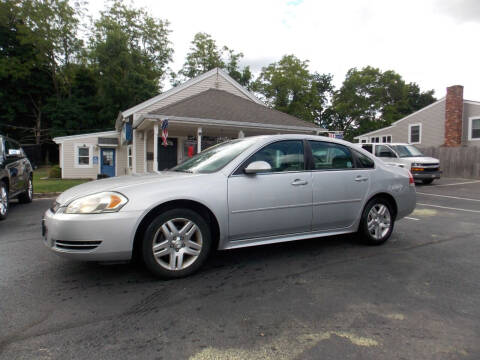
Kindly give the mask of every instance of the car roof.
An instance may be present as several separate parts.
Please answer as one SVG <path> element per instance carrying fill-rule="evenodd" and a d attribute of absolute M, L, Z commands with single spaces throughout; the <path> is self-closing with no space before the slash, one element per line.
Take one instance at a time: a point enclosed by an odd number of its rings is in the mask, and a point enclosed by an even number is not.
<path fill-rule="evenodd" d="M 302 139 L 308 140 L 312 140 L 328 142 L 341 144 L 347 146 L 351 146 L 355 144 L 344 140 L 332 138 L 324 136 L 304 134 L 278 134 L 276 135 L 260 135 L 249 137 L 247 138 L 256 138 L 261 139 L 266 141 L 269 140 L 297 140 L 295 139 L 304 140 Z"/>
<path fill-rule="evenodd" d="M 357 145 L 361 145 L 359 146 L 364 145 L 411 145 L 413 144 L 403 143 L 374 143 L 369 142 L 365 143 L 354 143 Z"/>

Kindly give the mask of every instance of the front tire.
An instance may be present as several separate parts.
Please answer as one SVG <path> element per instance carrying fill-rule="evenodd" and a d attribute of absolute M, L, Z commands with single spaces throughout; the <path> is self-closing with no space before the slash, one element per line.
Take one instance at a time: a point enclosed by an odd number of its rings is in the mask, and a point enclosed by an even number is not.
<path fill-rule="evenodd" d="M 387 241 L 391 235 L 394 227 L 394 214 L 391 206 L 389 202 L 382 198 L 374 198 L 368 202 L 363 211 L 359 229 L 359 234 L 364 242 L 369 245 L 380 245 Z"/>
<path fill-rule="evenodd" d="M 20 203 L 31 203 L 33 200 L 33 181 L 31 176 L 28 181 L 27 189 L 23 193 L 18 196 L 18 199 Z"/>
<path fill-rule="evenodd" d="M 0 220 L 4 220 L 7 217 L 9 208 L 9 198 L 8 189 L 6 185 L 3 181 L 0 181 Z"/>
<path fill-rule="evenodd" d="M 195 272 L 203 265 L 209 254 L 212 244 L 211 232 L 208 224 L 202 216 L 195 212 L 189 209 L 171 209 L 157 216 L 147 228 L 144 237 L 142 244 L 142 254 L 143 260 L 147 268 L 155 275 L 161 278 L 169 279 L 185 277 Z"/>

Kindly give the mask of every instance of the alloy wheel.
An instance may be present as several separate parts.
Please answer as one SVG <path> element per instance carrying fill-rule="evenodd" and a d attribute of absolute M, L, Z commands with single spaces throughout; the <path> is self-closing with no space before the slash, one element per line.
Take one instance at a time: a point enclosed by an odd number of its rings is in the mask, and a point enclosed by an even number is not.
<path fill-rule="evenodd" d="M 8 195 L 5 186 L 1 186 L 0 189 L 0 215 L 4 216 L 6 214 L 8 207 Z"/>
<path fill-rule="evenodd" d="M 377 240 L 381 240 L 383 238 L 388 234 L 391 224 L 391 215 L 389 210 L 387 206 L 383 204 L 374 204 L 370 210 L 367 217 L 367 225 L 368 231 L 373 238 Z"/>
<path fill-rule="evenodd" d="M 154 236 L 154 240 L 152 246 L 153 255 L 157 263 L 165 269 L 170 270 L 182 270 L 187 268 L 196 261 L 201 252 L 203 241 L 202 233 L 198 225 L 191 220 L 184 218 L 175 218 L 165 222 L 159 227 Z"/>
<path fill-rule="evenodd" d="M 33 184 L 32 179 L 29 179 L 28 184 L 28 195 L 29 199 L 32 199 L 33 197 Z"/>

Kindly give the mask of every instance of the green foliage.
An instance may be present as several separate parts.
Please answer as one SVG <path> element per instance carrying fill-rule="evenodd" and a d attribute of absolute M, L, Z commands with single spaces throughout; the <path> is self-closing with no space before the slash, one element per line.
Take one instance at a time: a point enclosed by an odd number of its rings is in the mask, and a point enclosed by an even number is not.
<path fill-rule="evenodd" d="M 55 165 L 50 168 L 48 172 L 48 178 L 52 179 L 57 178 L 61 178 L 61 170 L 59 166 L 57 165 Z"/>
<path fill-rule="evenodd" d="M 273 63 L 263 68 L 261 73 L 252 86 L 253 90 L 261 94 L 267 104 L 276 109 L 298 117 L 304 120 L 321 124 L 324 122 L 323 117 L 328 105 L 329 98 L 333 92 L 332 77 L 330 74 L 326 74 L 310 73 L 308 66 L 308 61 L 303 61 L 297 58 L 293 55 L 285 55 L 279 62 Z"/>
<path fill-rule="evenodd" d="M 243 57 L 243 53 L 235 53 L 235 51 L 225 46 L 221 48 L 218 47 L 215 40 L 208 33 L 197 33 L 195 35 L 183 66 L 179 73 L 172 76 L 172 83 L 177 86 L 182 80 L 193 78 L 215 68 L 221 68 L 226 70 L 230 76 L 244 86 L 248 87 L 252 78 L 252 74 L 248 65 L 241 70 L 239 62 Z"/>
<path fill-rule="evenodd" d="M 433 91 L 421 92 L 417 84 L 413 83 L 406 84 L 400 75 L 391 70 L 383 72 L 377 68 L 368 66 L 360 70 L 354 68 L 349 70 L 341 87 L 334 95 L 332 101 L 332 106 L 326 117 L 326 126 L 331 130 L 341 130 L 345 132 L 346 138 L 350 139 L 357 135 L 384 127 L 405 116 L 435 101 Z"/>
<path fill-rule="evenodd" d="M 173 50 L 168 39 L 169 32 L 168 21 L 153 18 L 143 9 L 137 9 L 126 6 L 122 1 L 114 1 L 109 9 L 101 13 L 100 19 L 95 22 L 94 33 L 91 39 L 90 48 L 90 55 L 98 77 L 98 100 L 101 105 L 98 116 L 100 124 L 104 127 L 112 127 L 116 116 L 118 112 L 135 105 L 159 93 L 161 88 L 160 84 L 166 73 L 166 66 L 171 60 Z"/>

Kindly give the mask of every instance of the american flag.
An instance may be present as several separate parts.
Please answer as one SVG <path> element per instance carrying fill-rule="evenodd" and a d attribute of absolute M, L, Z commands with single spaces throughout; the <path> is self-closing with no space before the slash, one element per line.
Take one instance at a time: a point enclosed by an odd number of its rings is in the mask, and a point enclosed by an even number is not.
<path fill-rule="evenodd" d="M 163 120 L 161 126 L 162 132 L 161 137 L 162 135 L 162 145 L 166 147 L 168 145 L 167 141 L 168 135 L 168 120 Z"/>

